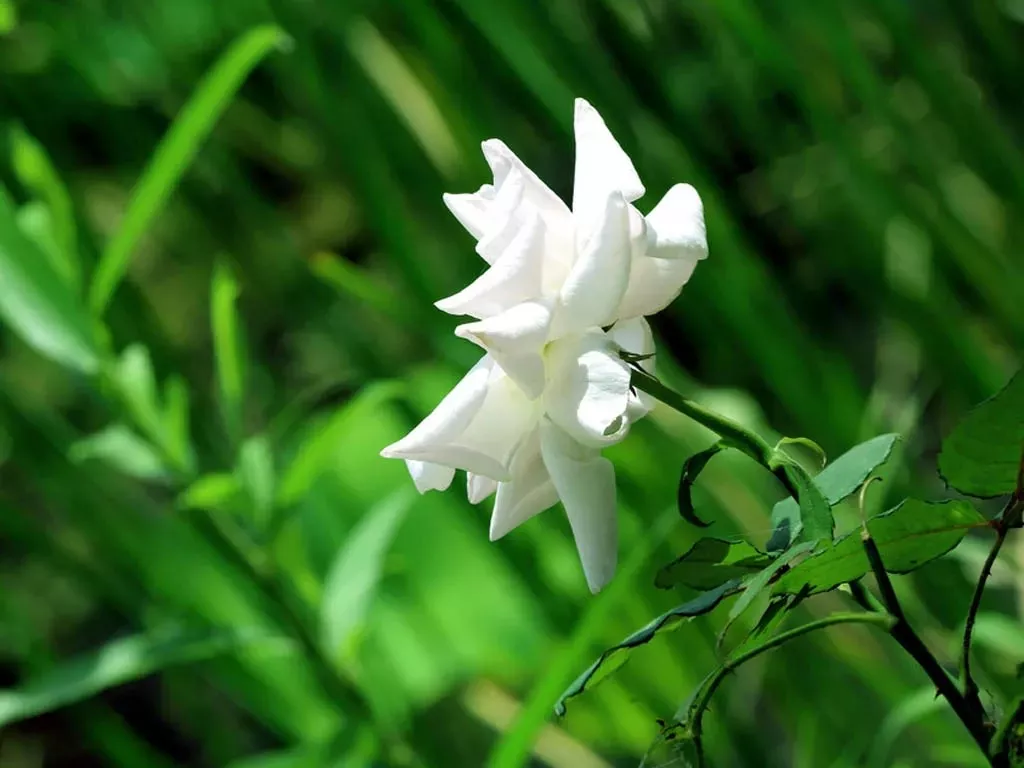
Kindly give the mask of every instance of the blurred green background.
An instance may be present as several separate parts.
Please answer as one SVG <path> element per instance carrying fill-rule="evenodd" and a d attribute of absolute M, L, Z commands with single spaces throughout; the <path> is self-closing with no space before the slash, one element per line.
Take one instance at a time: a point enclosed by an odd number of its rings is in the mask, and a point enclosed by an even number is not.
<path fill-rule="evenodd" d="M 654 320 L 665 381 L 767 435 L 809 435 L 833 455 L 881 431 L 905 435 L 876 508 L 909 494 L 938 499 L 947 493 L 934 468 L 940 438 L 966 409 L 1009 379 L 1024 343 L 1024 80 L 1024 5 L 1016 0 L 791 0 L 231 0 L 0 0 L 0 173 L 24 233 L 59 267 L 89 275 L 118 232 L 136 185 L 173 120 L 216 59 L 248 29 L 275 22 L 293 41 L 256 64 L 193 159 L 181 155 L 181 183 L 155 204 L 103 320 L 123 378 L 81 376 L 40 355 L 6 314 L 0 342 L 0 685 L 15 686 L 111 639 L 172 628 L 305 629 L 309 646 L 256 645 L 169 669 L 0 730 L 0 766 L 306 768 L 321 766 L 635 766 L 680 703 L 714 665 L 721 614 L 698 620 L 638 651 L 628 665 L 554 721 L 550 708 L 565 685 L 605 648 L 687 596 L 653 589 L 653 572 L 696 538 L 673 512 L 679 462 L 711 441 L 710 434 L 661 408 L 614 449 L 623 530 L 619 576 L 599 597 L 588 594 L 562 512 L 552 509 L 495 544 L 487 542 L 487 504 L 472 508 L 460 489 L 416 497 L 403 465 L 376 454 L 420 419 L 478 356 L 473 346 L 450 336 L 457 321 L 430 306 L 481 272 L 471 239 L 441 205 L 442 191 L 472 191 L 489 180 L 478 142 L 499 136 L 564 197 L 572 187 L 572 98 L 582 95 L 599 109 L 647 183 L 646 211 L 676 181 L 692 182 L 704 196 L 711 253 L 675 304 Z M 967 734 L 888 639 L 854 626 L 829 630 L 749 665 L 725 684 L 706 722 L 716 766 L 977 766 Z M 977 631 L 979 675 L 997 700 L 1023 692 L 1015 667 L 1024 661 L 1024 544 L 1018 536 L 996 570 Z M 898 582 L 914 622 L 942 659 L 950 661 L 986 542 L 971 537 L 950 557 Z M 699 480 L 695 503 L 718 535 L 742 532 L 763 545 L 778 487 L 742 458 L 720 457 Z M 146 380 L 146 350 L 178 429 L 156 453 L 127 391 Z M 236 286 L 241 355 L 216 354 L 210 319 L 228 336 Z M 332 695 L 325 665 L 352 682 L 356 704 Z M 838 593 L 811 600 L 804 613 L 820 615 L 845 603 Z M 668 745 L 658 745 L 645 766 L 684 765 Z M 102 442 L 82 440 L 124 420 L 125 408 L 135 423 Z"/>

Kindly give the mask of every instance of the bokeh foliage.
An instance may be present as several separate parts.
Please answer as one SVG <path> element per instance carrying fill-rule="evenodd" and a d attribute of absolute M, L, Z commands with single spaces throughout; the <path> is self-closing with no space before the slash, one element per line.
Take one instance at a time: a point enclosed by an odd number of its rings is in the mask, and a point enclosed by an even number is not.
<path fill-rule="evenodd" d="M 124 415 L 107 389 L 46 359 L 24 342 L 27 316 L 5 317 L 0 374 L 1 683 L 13 685 L 111 639 L 181 624 L 268 631 L 272 612 L 240 568 L 201 534 L 196 507 L 219 507 L 261 533 L 311 621 L 323 614 L 321 643 L 370 700 L 378 730 L 401 736 L 414 766 L 635 765 L 666 718 L 713 666 L 719 618 L 698 619 L 658 639 L 555 723 L 550 710 L 561 691 L 598 653 L 688 596 L 654 589 L 654 571 L 696 541 L 674 512 L 679 463 L 713 438 L 662 408 L 615 449 L 624 532 L 619 577 L 597 599 L 588 596 L 561 513 L 546 513 L 496 545 L 486 541 L 486 510 L 473 508 L 456 491 L 403 501 L 409 482 L 402 466 L 376 454 L 426 412 L 476 357 L 432 304 L 480 271 L 471 240 L 441 206 L 441 191 L 470 191 L 487 180 L 478 141 L 498 135 L 563 195 L 571 188 L 571 99 L 583 95 L 602 111 L 650 189 L 647 208 L 676 180 L 694 183 L 705 198 L 711 253 L 676 304 L 656 319 L 664 380 L 762 432 L 809 435 L 834 456 L 860 440 L 891 430 L 905 436 L 886 472 L 890 497 L 946 498 L 934 465 L 940 438 L 965 411 L 1006 383 L 1024 345 L 1024 209 L 1023 14 L 1018 3 L 890 0 L 677 2 L 601 0 L 263 1 L 0 0 L 0 179 L 47 268 L 97 305 L 97 260 L 129 239 L 128 278 L 110 297 L 106 340 L 85 316 L 57 359 L 87 371 L 94 365 L 84 338 L 117 351 L 164 459 L 111 467 L 110 431 Z M 253 647 L 141 680 L 0 733 L 0 765 L 225 766 L 358 765 L 368 741 L 324 696 L 306 654 Z M 971 765 L 970 742 L 912 666 L 868 629 L 835 628 L 744 668 L 720 692 L 707 737 L 722 766 Z M 182 181 L 145 229 L 134 231 L 128 200 L 173 120 L 215 61 L 241 35 L 267 22 L 281 25 L 292 44 L 258 63 L 194 157 L 168 152 Z M 1000 698 L 1019 694 L 1024 604 L 1019 543 L 998 571 L 976 631 L 977 675 Z M 693 490 L 694 510 L 724 538 L 741 531 L 763 546 L 777 489 L 741 456 L 713 460 Z M 955 658 L 956 635 L 985 546 L 969 538 L 951 558 L 900 581 L 912 619 L 935 648 Z M 368 600 L 342 589 L 353 572 L 375 575 Z M 205 479 L 176 501 L 177 481 L 198 469 Z M 354 550 L 369 553 L 358 569 L 338 557 Z M 841 531 L 857 518 L 839 509 Z"/>

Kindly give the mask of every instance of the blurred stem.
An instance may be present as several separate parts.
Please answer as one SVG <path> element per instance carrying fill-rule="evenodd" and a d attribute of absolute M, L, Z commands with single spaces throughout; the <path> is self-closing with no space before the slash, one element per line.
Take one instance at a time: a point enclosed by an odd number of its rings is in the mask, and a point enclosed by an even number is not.
<path fill-rule="evenodd" d="M 700 741 L 703 713 L 707 708 L 712 697 L 727 675 L 748 661 L 791 640 L 817 630 L 834 625 L 854 623 L 873 624 L 890 631 L 897 620 L 894 616 L 878 612 L 856 613 L 847 612 L 835 614 L 779 634 L 760 645 L 742 653 L 724 663 L 708 680 L 695 699 L 689 710 L 687 721 L 697 747 L 701 752 Z"/>
<path fill-rule="evenodd" d="M 1000 768 L 1006 764 L 991 756 L 988 750 L 990 735 L 985 725 L 985 713 L 978 702 L 970 701 L 960 690 L 907 621 L 883 562 L 877 546 L 865 527 L 862 531 L 861 538 L 871 569 L 875 576 L 886 609 L 895 620 L 890 629 L 890 634 L 924 671 L 967 729 L 991 765 Z"/>

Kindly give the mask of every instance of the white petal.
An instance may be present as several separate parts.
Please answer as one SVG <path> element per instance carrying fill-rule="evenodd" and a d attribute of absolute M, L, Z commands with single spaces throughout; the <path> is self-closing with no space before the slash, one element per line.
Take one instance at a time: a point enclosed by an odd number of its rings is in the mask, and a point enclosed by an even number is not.
<path fill-rule="evenodd" d="M 655 351 L 654 339 L 649 325 L 643 317 L 635 317 L 630 319 L 619 321 L 608 331 L 608 336 L 624 350 L 636 355 L 653 355 Z M 632 424 L 652 410 L 656 401 L 646 393 L 638 390 L 631 390 L 626 419 Z M 655 357 L 648 357 L 638 363 L 641 368 L 651 374 L 655 372 Z"/>
<path fill-rule="evenodd" d="M 535 407 L 489 356 L 484 356 L 427 417 L 405 437 L 381 451 L 381 456 L 428 462 L 465 470 L 500 480 L 509 478 L 509 466 L 514 449 L 536 422 L 537 412 Z"/>
<path fill-rule="evenodd" d="M 623 296 L 617 312 L 617 317 L 626 318 L 652 315 L 664 309 L 677 298 L 696 267 L 697 261 L 686 259 L 665 259 L 639 256 L 633 258 L 628 287 Z"/>
<path fill-rule="evenodd" d="M 435 304 L 440 309 L 451 314 L 485 318 L 500 314 L 517 304 L 541 295 L 541 283 L 544 260 L 544 231 L 540 217 L 533 211 L 523 213 L 524 222 L 515 232 L 502 253 L 494 259 L 490 268 L 462 291 Z"/>
<path fill-rule="evenodd" d="M 606 195 L 614 190 L 620 192 L 628 203 L 643 196 L 645 190 L 631 160 L 612 135 L 597 110 L 582 98 L 575 101 L 574 125 L 576 153 L 573 205 L 573 215 L 587 217 L 597 214 Z"/>
<path fill-rule="evenodd" d="M 546 304 L 539 302 L 523 302 L 503 313 L 477 322 L 460 325 L 455 330 L 456 335 L 474 342 L 487 351 L 510 378 L 517 383 L 531 400 L 539 397 L 545 386 L 544 360 L 542 356 L 551 321 L 551 310 Z"/>
<path fill-rule="evenodd" d="M 498 481 L 485 476 L 472 473 L 467 473 L 467 495 L 471 504 L 477 504 L 496 492 L 498 485 Z"/>
<path fill-rule="evenodd" d="M 422 494 L 429 490 L 446 490 L 450 485 L 454 476 L 455 469 L 432 463 L 414 460 L 406 460 L 406 464 L 417 490 Z"/>
<path fill-rule="evenodd" d="M 554 424 L 545 421 L 541 426 L 541 449 L 544 462 L 565 508 L 576 543 L 587 582 L 591 592 L 596 594 L 611 580 L 616 568 L 618 539 L 616 506 L 616 485 L 613 465 L 595 450 L 582 447 Z"/>
<path fill-rule="evenodd" d="M 490 540 L 497 540 L 527 520 L 557 503 L 558 495 L 541 458 L 539 429 L 535 429 L 517 450 L 512 462 L 511 470 L 512 480 L 499 484 L 490 526 Z"/>
<path fill-rule="evenodd" d="M 649 245 L 647 254 L 652 257 L 666 259 L 682 259 L 693 262 L 706 258 L 708 254 L 706 231 L 702 201 L 695 188 L 688 184 L 675 184 L 647 216 Z"/>
<path fill-rule="evenodd" d="M 542 216 L 569 216 L 570 212 L 564 202 L 524 163 L 499 139 L 490 139 L 482 143 L 483 153 L 494 175 L 494 186 L 499 189 L 508 179 L 517 175 L 522 178 L 524 186 L 524 200 L 537 208 Z"/>
<path fill-rule="evenodd" d="M 443 194 L 443 201 L 456 218 L 474 238 L 480 239 L 487 228 L 495 194 L 495 188 L 491 185 L 483 185 L 477 193 L 467 194 Z"/>
<path fill-rule="evenodd" d="M 631 254 L 628 207 L 620 193 L 615 192 L 606 197 L 603 218 L 600 227 L 586 244 L 577 243 L 577 257 L 561 289 L 553 338 L 596 326 L 600 327 L 610 324 L 616 317 L 616 312 L 629 282 Z"/>
<path fill-rule="evenodd" d="M 543 399 L 545 411 L 552 420 L 577 440 L 589 446 L 607 445 L 622 439 L 628 426 L 626 418 L 630 399 L 630 374 L 628 366 L 619 356 L 617 347 L 605 333 L 595 329 L 581 336 L 569 337 L 550 343 L 546 354 L 549 378 Z"/>

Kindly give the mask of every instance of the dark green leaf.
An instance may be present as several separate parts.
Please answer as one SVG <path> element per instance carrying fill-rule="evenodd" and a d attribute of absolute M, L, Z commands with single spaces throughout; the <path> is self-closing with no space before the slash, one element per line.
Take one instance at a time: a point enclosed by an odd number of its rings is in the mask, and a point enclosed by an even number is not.
<path fill-rule="evenodd" d="M 709 590 L 729 580 L 741 578 L 766 567 L 771 561 L 770 557 L 744 541 L 731 542 L 714 538 L 704 538 L 696 542 L 691 549 L 671 563 L 660 569 L 655 580 L 655 585 L 662 589 L 668 589 L 676 585 L 682 585 L 698 590 Z"/>
<path fill-rule="evenodd" d="M 89 316 L 68 282 L 57 273 L 47 256 L 22 231 L 17 222 L 15 210 L 4 190 L 0 188 L 0 317 L 31 346 L 44 355 L 62 364 L 85 373 L 94 373 L 100 364 Z"/>
<path fill-rule="evenodd" d="M 793 541 L 816 542 L 825 540 L 832 541 L 834 533 L 834 522 L 829 501 L 803 467 L 787 460 L 781 467 L 798 494 L 799 526 Z"/>
<path fill-rule="evenodd" d="M 262 645 L 287 646 L 288 641 L 262 631 L 202 630 L 132 636 L 109 643 L 93 653 L 64 662 L 19 688 L 0 692 L 0 727 L 81 701 L 105 690 L 149 675 L 168 667 L 201 661 L 240 650 Z"/>
<path fill-rule="evenodd" d="M 819 544 L 815 541 L 807 541 L 794 546 L 782 554 L 765 568 L 749 579 L 745 583 L 742 594 L 730 610 L 728 623 L 721 631 L 722 637 L 728 631 L 729 627 L 763 591 L 780 571 L 798 557 L 809 552 Z"/>
<path fill-rule="evenodd" d="M 159 145 L 134 189 L 119 229 L 106 248 L 97 266 L 89 292 L 89 305 L 96 315 L 102 314 L 114 292 L 126 273 L 130 259 L 140 238 L 163 207 L 203 143 L 251 70 L 269 53 L 284 46 L 289 39 L 278 27 L 262 26 L 253 29 L 238 38 L 209 71 L 177 116 L 170 129 Z"/>
<path fill-rule="evenodd" d="M 405 516 L 417 497 L 416 493 L 404 488 L 379 503 L 361 518 L 340 549 L 326 577 L 321 608 L 321 621 L 324 644 L 333 653 L 343 653 L 354 631 L 364 622 L 383 572 L 386 554 Z"/>
<path fill-rule="evenodd" d="M 706 449 L 690 456 L 683 464 L 677 493 L 679 514 L 688 522 L 699 527 L 708 527 L 710 523 L 705 522 L 696 515 L 691 496 L 692 486 L 711 458 L 726 447 L 719 441 Z"/>
<path fill-rule="evenodd" d="M 1024 371 L 1018 371 L 1003 389 L 971 410 L 944 441 L 938 462 L 940 473 L 948 485 L 963 493 L 978 497 L 990 497 L 1013 493 L 1017 487 L 1024 458 Z"/>
<path fill-rule="evenodd" d="M 888 459 L 899 436 L 895 434 L 885 434 L 860 444 L 840 456 L 813 478 L 814 485 L 819 489 L 829 505 L 833 506 L 857 491 L 867 478 L 883 463 Z M 776 504 L 772 511 L 771 518 L 773 533 L 767 545 L 768 552 L 780 551 L 799 538 L 801 532 L 799 503 L 791 497 Z"/>
<path fill-rule="evenodd" d="M 971 505 L 963 501 L 929 502 L 909 499 L 894 508 L 872 518 L 867 523 L 868 529 L 880 552 L 887 571 L 894 573 L 909 572 L 953 549 L 970 528 L 984 524 L 985 520 Z M 809 558 L 795 567 L 776 582 L 775 593 L 796 593 L 806 589 L 809 594 L 824 592 L 861 577 L 871 570 L 862 544 L 860 531 L 856 530 L 839 539 L 834 546 Z"/>
<path fill-rule="evenodd" d="M 658 617 L 605 652 L 565 690 L 554 706 L 557 716 L 565 715 L 567 702 L 606 678 L 625 663 L 633 649 L 649 642 L 658 634 L 676 629 L 683 623 L 694 617 L 710 612 L 724 599 L 739 592 L 741 588 L 739 580 L 734 580 L 721 585 L 714 589 L 704 593 Z"/>

